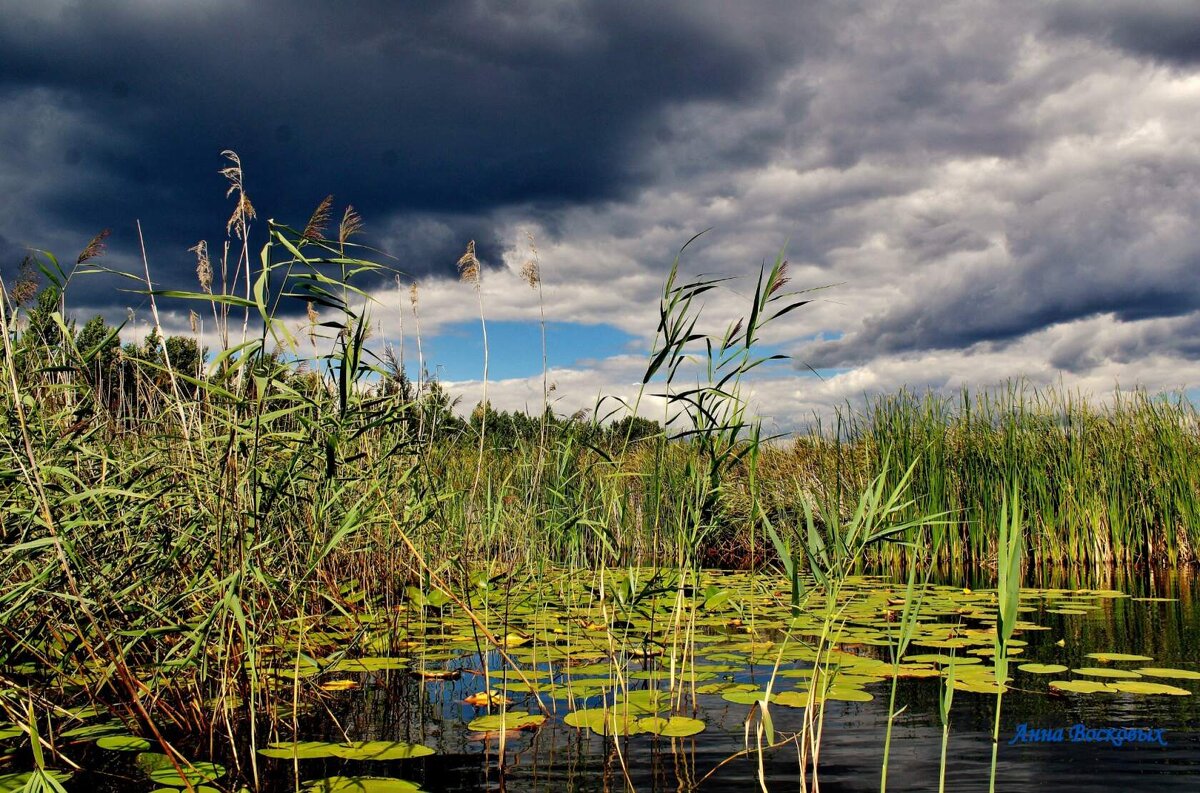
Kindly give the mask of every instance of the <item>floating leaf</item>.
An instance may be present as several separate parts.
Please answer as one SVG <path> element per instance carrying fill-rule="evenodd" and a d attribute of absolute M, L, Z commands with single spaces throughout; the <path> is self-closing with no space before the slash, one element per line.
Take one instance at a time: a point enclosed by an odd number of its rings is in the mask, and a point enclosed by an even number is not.
<path fill-rule="evenodd" d="M 1058 664 L 1025 663 L 1017 667 L 1019 670 L 1034 674 L 1056 674 L 1067 671 L 1068 667 L 1064 665 Z"/>
<path fill-rule="evenodd" d="M 1161 695 L 1188 696 L 1192 693 L 1185 689 L 1169 685 L 1144 681 L 1121 681 L 1107 684 L 1113 690 L 1128 694 L 1145 695 Z"/>
<path fill-rule="evenodd" d="M 1168 668 L 1139 668 L 1136 671 L 1143 675 L 1152 677 L 1172 679 L 1195 680 L 1200 680 L 1200 672 L 1192 670 L 1188 670 Z"/>
<path fill-rule="evenodd" d="M 1141 655 L 1106 652 L 1089 653 L 1085 656 L 1103 662 L 1146 661 L 1152 661 L 1153 658 Z"/>
<path fill-rule="evenodd" d="M 389 741 L 365 741 L 346 744 L 307 741 L 291 743 L 274 743 L 258 752 L 264 756 L 283 759 L 315 759 L 333 757 L 349 760 L 368 760 L 377 761 L 410 759 L 434 754 L 434 750 L 423 745 Z"/>
<path fill-rule="evenodd" d="M 173 767 L 160 768 L 150 773 L 150 780 L 157 784 L 169 787 L 180 788 L 188 787 L 189 784 L 194 787 L 203 783 L 212 781 L 224 776 L 226 772 L 225 768 L 218 764 L 206 762 L 197 762 L 190 765 L 181 764 L 182 776 L 179 770 Z"/>
<path fill-rule="evenodd" d="M 489 732 L 505 730 L 528 730 L 535 729 L 545 723 L 546 716 L 538 714 L 496 714 L 477 718 L 468 723 L 468 728 L 477 732 Z"/>
<path fill-rule="evenodd" d="M 755 688 L 751 690 L 726 691 L 722 695 L 722 699 L 738 704 L 753 705 L 761 701 L 767 696 L 765 691 L 761 689 Z M 771 694 L 769 701 L 774 702 L 777 695 Z"/>
<path fill-rule="evenodd" d="M 1103 693 L 1111 693 L 1112 690 L 1107 684 L 1094 681 L 1082 680 L 1078 680 L 1064 681 L 1056 680 L 1049 683 L 1050 688 L 1057 691 L 1064 692 L 1084 694 Z"/>
<path fill-rule="evenodd" d="M 135 751 L 142 752 L 150 749 L 151 745 L 149 741 L 143 738 L 129 735 L 107 735 L 96 740 L 96 746 L 102 749 L 116 751 Z"/>
<path fill-rule="evenodd" d="M 62 737 L 78 740 L 86 740 L 104 736 L 126 734 L 128 729 L 120 722 L 113 721 L 98 724 L 86 725 L 62 732 Z"/>
<path fill-rule="evenodd" d="M 422 790 L 417 784 L 403 779 L 380 777 L 334 776 L 323 779 L 303 783 L 302 790 L 306 793 L 415 793 Z"/>
<path fill-rule="evenodd" d="M 672 716 L 666 719 L 654 717 L 641 719 L 638 724 L 647 732 L 665 737 L 675 738 L 692 736 L 705 730 L 706 726 L 702 720 L 680 716 Z"/>
<path fill-rule="evenodd" d="M 371 672 L 389 670 L 407 669 L 411 663 L 407 657 L 365 657 L 354 659 L 343 659 L 329 667 L 329 671 L 344 672 Z"/>
<path fill-rule="evenodd" d="M 1138 678 L 1142 676 L 1136 672 L 1127 670 L 1111 668 L 1087 667 L 1072 669 L 1073 673 L 1097 677 L 1118 678 Z"/>

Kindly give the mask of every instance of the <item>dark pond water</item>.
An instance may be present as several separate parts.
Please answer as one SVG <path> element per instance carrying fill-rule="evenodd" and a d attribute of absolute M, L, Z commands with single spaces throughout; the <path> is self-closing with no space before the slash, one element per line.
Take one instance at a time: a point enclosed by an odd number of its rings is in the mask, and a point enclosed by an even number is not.
<path fill-rule="evenodd" d="M 746 718 L 752 707 L 724 697 L 740 683 L 762 687 L 770 676 L 784 623 L 762 604 L 779 595 L 773 586 L 715 574 L 708 586 L 727 588 L 734 603 L 759 598 L 760 625 L 753 636 L 744 630 L 753 615 L 718 602 L 697 622 L 696 669 L 702 671 L 696 707 L 673 711 L 705 722 L 703 733 L 674 739 L 644 733 L 615 738 L 566 725 L 561 719 L 572 708 L 596 707 L 607 700 L 603 689 L 572 701 L 549 687 L 541 696 L 554 714 L 537 730 L 508 733 L 500 772 L 498 734 L 482 735 L 467 725 L 487 711 L 462 702 L 486 687 L 479 670 L 504 668 L 498 654 L 463 648 L 470 626 L 448 618 L 451 632 L 406 650 L 413 666 L 465 670 L 460 679 L 428 682 L 399 669 L 331 676 L 358 682 L 358 688 L 329 694 L 323 705 L 302 717 L 297 735 L 275 736 L 284 740 L 387 740 L 421 744 L 435 750 L 431 756 L 395 761 L 259 758 L 259 776 L 270 789 L 287 790 L 302 782 L 338 775 L 400 777 L 417 783 L 425 791 L 684 791 L 703 781 L 700 790 L 760 790 L 760 769 L 768 791 L 801 789 L 796 744 L 736 757 L 746 746 Z M 1191 575 L 1140 573 L 1082 579 L 1037 575 L 1025 585 L 1040 588 L 1023 597 L 1022 619 L 1043 629 L 1021 631 L 1022 653 L 1012 660 L 1010 687 L 1003 699 L 997 789 L 1012 791 L 1200 791 L 1200 680 L 1147 675 L 1110 678 L 1070 670 L 1166 668 L 1200 673 L 1200 616 Z M 818 778 L 822 791 L 879 791 L 891 679 L 868 679 L 873 666 L 850 667 L 863 677 L 848 687 L 874 696 L 868 701 L 826 700 Z M 888 773 L 889 791 L 937 791 L 942 732 L 938 708 L 941 677 L 900 678 Z M 962 689 L 953 695 L 945 790 L 987 791 L 996 696 Z M 878 580 L 860 581 L 840 653 L 887 660 L 890 614 L 904 586 Z M 964 629 L 986 627 L 987 574 L 977 581 L 945 581 L 925 618 L 931 645 L 913 644 L 908 655 L 946 654 L 951 611 Z M 583 624 L 594 611 L 596 586 L 570 582 L 507 609 L 510 622 L 529 638 L 557 623 Z M 88 770 L 67 783 L 70 790 L 130 791 L 151 789 L 129 754 L 83 750 Z M 1185 689 L 1189 695 L 1054 692 L 1049 681 L 1093 680 L 1105 685 L 1133 679 Z M 661 637 L 671 596 L 662 596 L 660 605 L 628 610 L 614 623 L 632 633 Z M 1072 741 L 1075 724 L 1091 729 L 1138 728 L 1161 731 L 1161 741 L 1124 743 Z M 633 659 L 623 668 L 628 688 L 665 687 L 668 650 L 656 659 Z M 588 654 L 577 641 L 560 654 L 556 680 L 568 674 L 564 655 L 581 671 L 574 679 L 597 680 L 598 653 Z M 800 730 L 805 709 L 775 705 L 770 708 L 777 736 Z M 1022 724 L 1030 729 L 1063 730 L 1062 741 L 1012 743 Z M 988 661 L 987 647 L 974 634 L 953 648 L 956 653 Z M 510 714 L 537 712 L 536 703 L 513 687 Z M 532 668 L 546 668 L 529 644 L 512 648 L 512 655 Z M 1069 668 L 1056 674 L 1036 674 L 1016 668 L 1025 663 L 1059 664 Z M 1152 661 L 1107 661 L 1087 656 L 1090 652 L 1146 655 Z M 188 747 L 197 757 L 231 763 L 226 756 L 206 744 Z M 787 650 L 781 669 L 809 667 L 804 652 Z M 804 677 L 777 678 L 772 691 L 795 690 Z M 428 621 L 407 627 L 410 635 L 434 630 Z M 235 788 L 232 774 L 215 784 Z M 982 588 L 959 596 L 964 584 Z"/>

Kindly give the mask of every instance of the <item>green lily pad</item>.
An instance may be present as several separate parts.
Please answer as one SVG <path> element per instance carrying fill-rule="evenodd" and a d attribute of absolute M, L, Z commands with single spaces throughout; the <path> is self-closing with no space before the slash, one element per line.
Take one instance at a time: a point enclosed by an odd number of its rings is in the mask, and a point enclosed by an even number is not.
<path fill-rule="evenodd" d="M 1056 680 L 1049 683 L 1049 687 L 1057 691 L 1082 694 L 1105 693 L 1111 693 L 1112 689 L 1106 684 L 1094 681 L 1082 680 L 1076 680 L 1064 681 Z"/>
<path fill-rule="evenodd" d="M 477 732 L 490 732 L 504 730 L 525 730 L 539 727 L 546 722 L 546 716 L 538 714 L 496 714 L 476 718 L 468 723 L 468 728 Z"/>
<path fill-rule="evenodd" d="M 807 707 L 810 697 L 808 691 L 786 691 L 776 694 L 771 704 L 794 708 L 802 708 Z"/>
<path fill-rule="evenodd" d="M 121 723 L 116 721 L 81 726 L 62 732 L 62 737 L 69 738 L 73 740 L 87 740 L 99 737 L 127 734 L 127 728 Z"/>
<path fill-rule="evenodd" d="M 189 784 L 194 787 L 203 783 L 215 780 L 225 775 L 226 771 L 224 767 L 215 763 L 197 762 L 189 766 L 182 766 L 182 776 L 179 770 L 173 767 L 160 768 L 150 773 L 149 777 L 151 781 L 167 787 L 184 788 Z"/>
<path fill-rule="evenodd" d="M 415 783 L 402 779 L 381 777 L 333 776 L 324 779 L 304 782 L 301 789 L 307 793 L 416 793 L 422 789 Z"/>
<path fill-rule="evenodd" d="M 725 682 L 704 685 L 696 688 L 696 694 L 716 694 L 728 691 L 751 691 L 758 690 L 758 685 L 747 683 Z"/>
<path fill-rule="evenodd" d="M 736 704 L 753 705 L 763 700 L 766 696 L 766 691 L 756 688 L 752 690 L 735 690 L 727 691 L 722 694 L 722 699 Z M 771 702 L 775 701 L 777 695 L 772 693 L 769 699 Z"/>
<path fill-rule="evenodd" d="M 1142 681 L 1121 681 L 1107 684 L 1113 690 L 1128 694 L 1145 695 L 1161 695 L 1188 696 L 1192 693 L 1185 689 L 1165 684 Z"/>
<path fill-rule="evenodd" d="M 96 746 L 102 749 L 114 751 L 133 751 L 142 752 L 151 748 L 150 742 L 143 738 L 130 735 L 108 735 L 100 738 L 96 742 Z"/>
<path fill-rule="evenodd" d="M 1193 680 L 1200 680 L 1200 672 L 1190 670 L 1167 668 L 1139 668 L 1136 671 L 1145 676 L 1170 679 Z"/>
<path fill-rule="evenodd" d="M 565 724 L 578 728 L 587 728 L 600 735 L 631 735 L 646 732 L 639 719 L 628 713 L 619 713 L 611 709 L 594 708 L 576 710 L 563 718 Z"/>
<path fill-rule="evenodd" d="M 1064 665 L 1057 664 L 1026 663 L 1017 667 L 1019 670 L 1034 674 L 1056 674 L 1067 671 L 1068 667 Z"/>
<path fill-rule="evenodd" d="M 665 737 L 677 738 L 695 735 L 705 730 L 706 726 L 704 722 L 698 719 L 680 716 L 672 716 L 668 718 L 652 717 L 640 719 L 638 724 L 644 731 Z"/>
<path fill-rule="evenodd" d="M 336 756 L 334 752 L 338 745 L 326 742 L 310 741 L 301 741 L 297 742 L 290 742 L 270 743 L 268 747 L 259 749 L 258 753 L 263 756 L 278 759 L 318 759 Z"/>
<path fill-rule="evenodd" d="M 1151 661 L 1154 658 L 1142 655 L 1120 653 L 1104 652 L 1095 652 L 1089 653 L 1085 656 L 1102 662 Z"/>
<path fill-rule="evenodd" d="M 1073 669 L 1073 673 L 1097 677 L 1118 678 L 1125 678 L 1130 679 L 1142 677 L 1141 675 L 1134 671 L 1112 668 L 1085 667 Z"/>

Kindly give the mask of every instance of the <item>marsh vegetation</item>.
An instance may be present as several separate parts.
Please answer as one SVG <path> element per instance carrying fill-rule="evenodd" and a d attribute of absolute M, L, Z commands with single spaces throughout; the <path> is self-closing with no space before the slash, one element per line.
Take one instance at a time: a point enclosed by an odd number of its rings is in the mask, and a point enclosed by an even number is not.
<path fill-rule="evenodd" d="M 766 788 L 818 789 L 823 742 L 863 703 L 885 703 L 869 788 L 912 787 L 887 774 L 910 706 L 937 717 L 935 761 L 949 790 L 975 788 L 1004 765 L 1002 714 L 1030 712 L 1024 701 L 1189 700 L 1200 673 L 1182 641 L 1184 620 L 1160 638 L 1080 627 L 1114 609 L 1190 609 L 1190 603 L 1139 601 L 1105 583 L 1113 565 L 1149 572 L 1194 563 L 1200 540 L 1200 430 L 1190 402 L 1133 392 L 1103 406 L 1064 392 L 1011 388 L 945 398 L 912 393 L 884 396 L 795 438 L 767 438 L 743 397 L 746 378 L 774 356 L 758 354 L 763 329 L 802 309 L 807 295 L 792 291 L 783 257 L 755 272 L 743 319 L 707 329 L 699 306 L 725 279 L 686 280 L 675 266 L 667 273 L 642 389 L 668 406 L 659 422 L 640 417 L 640 401 L 601 400 L 588 415 L 556 416 L 548 393 L 540 415 L 500 414 L 484 403 L 464 420 L 421 360 L 414 375 L 369 337 L 375 306 L 367 290 L 396 274 L 354 239 L 361 222 L 348 207 L 332 231 L 328 200 L 302 228 L 256 221 L 235 157 L 226 172 L 235 206 L 222 256 L 197 245 L 197 290 L 162 290 L 145 271 L 115 275 L 103 266 L 101 237 L 69 266 L 42 252 L 2 296 L 0 515 L 5 574 L 0 594 L 1 791 L 163 787 L 396 791 L 449 788 L 425 764 L 464 754 L 484 776 L 470 785 L 664 787 L 669 763 L 677 786 L 691 787 L 735 770 Z M 121 344 L 124 327 L 73 318 L 72 291 L 97 274 L 125 278 L 144 296 L 155 327 L 147 339 Z M 973 731 L 986 701 L 990 773 L 944 777 L 960 711 Z M 190 309 L 217 345 L 163 333 L 157 312 L 164 301 Z M 458 264 L 469 289 L 482 276 L 472 245 Z M 537 749 L 539 739 L 572 747 L 565 764 Z M 1070 586 L 1028 585 L 1064 573 L 1079 576 Z M 781 777 L 776 759 L 787 752 L 794 771 Z"/>

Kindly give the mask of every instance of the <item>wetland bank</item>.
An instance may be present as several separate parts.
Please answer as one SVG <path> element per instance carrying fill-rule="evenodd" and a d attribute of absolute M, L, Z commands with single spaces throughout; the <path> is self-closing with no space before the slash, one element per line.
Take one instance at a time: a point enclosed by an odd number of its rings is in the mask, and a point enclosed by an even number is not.
<path fill-rule="evenodd" d="M 296 229 L 267 220 L 251 250 L 252 207 L 241 192 L 240 162 L 231 157 L 231 241 L 218 261 L 197 245 L 199 288 L 191 292 L 156 289 L 150 271 L 116 274 L 103 266 L 101 237 L 70 265 L 41 252 L 1 299 L 4 438 L 0 468 L 5 575 L 0 595 L 0 791 L 177 789 L 354 791 L 767 789 L 774 790 L 1193 789 L 1200 762 L 1198 628 L 1191 570 L 1200 536 L 1200 446 L 1195 409 L 1187 400 L 1130 392 L 1102 406 L 1071 394 L 1011 388 L 945 399 L 917 394 L 884 395 L 826 428 L 789 439 L 767 438 L 744 399 L 753 371 L 774 357 L 759 350 L 763 328 L 804 308 L 783 256 L 737 282 L 747 301 L 743 318 L 713 330 L 699 313 L 705 295 L 732 282 L 667 272 L 641 394 L 667 405 L 661 423 L 638 418 L 642 401 L 601 400 L 587 417 L 500 414 L 483 405 L 464 421 L 436 381 L 409 372 L 369 335 L 375 306 L 365 287 L 395 274 L 355 238 L 359 220 L 349 208 L 331 230 L 329 201 Z M 99 276 L 121 279 L 145 298 L 156 332 L 134 344 L 98 319 L 77 327 L 70 296 Z M 1070 729 L 1161 729 L 1163 743 L 1012 742 L 1018 731 Z M 159 310 L 168 304 L 208 323 L 216 347 L 158 331 Z M 471 245 L 459 263 L 467 299 L 481 276 Z"/>

